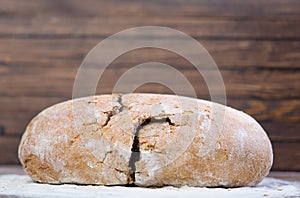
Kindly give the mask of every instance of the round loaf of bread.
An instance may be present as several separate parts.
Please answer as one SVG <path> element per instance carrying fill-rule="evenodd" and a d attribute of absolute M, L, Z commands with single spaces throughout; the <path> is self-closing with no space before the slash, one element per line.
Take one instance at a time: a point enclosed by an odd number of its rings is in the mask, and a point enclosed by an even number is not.
<path fill-rule="evenodd" d="M 26 172 L 36 181 L 46 183 L 65 183 L 111 185 L 164 186 L 189 186 L 214 187 L 221 186 L 225 187 L 252 186 L 257 184 L 268 174 L 273 162 L 273 155 L 270 141 L 263 129 L 253 118 L 242 112 L 226 106 L 207 101 L 180 96 L 155 94 L 135 94 L 119 94 L 92 96 L 68 101 L 51 106 L 40 113 L 29 123 L 19 145 L 19 158 Z"/>

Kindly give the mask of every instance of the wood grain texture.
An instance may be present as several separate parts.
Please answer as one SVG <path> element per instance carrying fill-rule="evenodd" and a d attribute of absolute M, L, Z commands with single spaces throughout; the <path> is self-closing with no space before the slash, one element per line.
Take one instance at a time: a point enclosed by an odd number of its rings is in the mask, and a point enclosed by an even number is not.
<path fill-rule="evenodd" d="M 20 137 L 0 137 L 1 152 L 0 159 L 0 164 L 18 164 L 20 163 L 17 156 L 18 156 L 18 145 L 20 141 Z"/>
<path fill-rule="evenodd" d="M 71 97 L 73 85 L 78 68 L 64 67 L 51 68 L 35 67 L 9 67 L 3 66 L 3 70 L 0 74 L 0 84 L 3 84 L 0 88 L 0 94 L 4 96 L 57 96 Z M 264 70 L 250 70 L 245 71 L 233 70 L 222 70 L 221 73 L 228 98 L 242 98 L 277 99 L 295 99 L 300 97 L 299 86 L 300 73 L 292 71 Z M 110 68 L 106 69 L 100 79 L 97 93 L 111 93 L 117 80 L 128 70 L 124 68 L 118 69 Z M 195 70 L 187 70 L 183 69 L 179 71 L 188 79 L 195 90 L 199 98 L 203 98 L 208 99 L 210 95 L 206 84 L 201 74 Z M 155 88 L 151 84 L 143 86 L 139 91 L 146 92 L 152 92 L 158 89 L 160 93 L 168 93 L 168 89 L 162 86 Z M 214 79 L 218 77 L 218 73 L 210 70 L 205 70 L 201 72 L 206 75 L 208 79 Z M 215 95 L 219 97 L 222 93 L 222 88 L 217 84 L 213 84 L 209 86 L 215 90 Z M 132 84 L 144 78 L 143 76 L 134 76 L 136 78 L 128 79 L 123 86 Z M 173 81 L 174 86 L 184 91 L 185 87 L 180 81 Z M 88 71 L 91 74 L 96 74 L 100 70 L 95 68 Z M 162 68 L 162 78 L 169 75 Z M 145 74 L 150 72 L 151 69 L 144 68 Z M 85 82 L 88 83 L 87 79 Z"/>
<path fill-rule="evenodd" d="M 278 41 L 230 40 L 198 40 L 209 52 L 221 70 L 226 69 L 263 68 L 296 69 L 300 69 L 300 58 L 299 54 L 300 48 L 300 41 Z M 0 39 L 0 57 L 2 65 L 13 66 L 22 66 L 37 65 L 43 67 L 68 67 L 77 68 L 85 56 L 93 47 L 99 43 L 102 39 L 76 38 L 70 38 L 68 39 Z M 184 70 L 188 62 L 178 55 L 164 50 L 154 49 L 144 49 L 128 52 L 118 59 L 119 67 L 131 65 L 137 62 L 152 60 L 156 60 L 169 63 L 179 67 Z M 187 50 L 190 56 L 194 57 L 198 55 L 188 49 Z M 162 39 L 168 37 L 165 35 L 157 39 Z M 106 50 L 114 50 L 113 46 L 112 48 Z"/>
<path fill-rule="evenodd" d="M 295 0 L 284 0 L 286 1 L 276 0 L 267 1 L 261 0 L 246 1 L 232 0 L 223 1 L 219 0 L 201 0 L 203 1 L 191 0 L 184 1 L 178 0 L 166 0 L 142 1 L 118 0 L 108 1 L 86 0 L 84 3 L 80 0 L 63 0 L 65 1 L 55 0 L 50 1 L 46 0 L 29 0 L 25 2 L 16 0 L 3 0 L 1 3 L 1 7 L 0 12 L 2 16 L 29 16 L 42 15 L 51 16 L 53 15 L 75 17 L 91 17 L 96 16 L 101 17 L 118 15 L 119 16 L 136 16 L 136 17 L 157 15 L 162 16 L 166 16 L 179 17 L 184 16 L 200 18 L 207 17 L 218 18 L 255 19 L 257 20 L 262 18 L 273 19 L 285 19 L 290 20 L 299 19 L 300 7 L 299 1 Z"/>
<path fill-rule="evenodd" d="M 73 84 L 78 67 L 85 56 L 95 45 L 108 36 L 128 28 L 147 25 L 165 26 L 177 29 L 192 36 L 206 48 L 217 63 L 223 78 L 227 93 L 228 105 L 246 112 L 258 120 L 269 135 L 273 143 L 275 154 L 274 170 L 299 170 L 300 162 L 299 152 L 300 134 L 300 27 L 300 1 L 296 0 L 244 0 L 212 0 L 167 0 L 141 1 L 119 0 L 105 1 L 89 0 L 85 1 L 77 0 L 1 0 L 0 6 L 0 163 L 18 163 L 16 156 L 17 141 L 31 118 L 46 107 L 71 98 Z M 199 98 L 210 99 L 207 87 L 203 79 L 188 61 L 177 55 L 164 50 L 147 48 L 131 51 L 114 60 L 98 83 L 97 94 L 110 93 L 119 77 L 131 67 L 146 62 L 160 62 L 174 66 L 192 83 Z M 159 84 L 151 83 L 140 87 L 135 91 L 142 92 L 173 93 L 170 89 Z M 204 66 L 203 70 L 211 78 L 216 77 L 210 68 Z M 184 89 L 181 84 L 174 82 L 175 86 Z M 137 79 L 132 79 L 127 82 L 128 86 Z M 163 39 L 169 35 L 160 35 L 158 39 Z M 194 52 L 186 49 L 193 56 Z M 145 40 L 150 36 L 145 35 Z M 106 50 L 114 50 L 113 47 Z M 221 90 L 217 89 L 217 95 Z"/>
<path fill-rule="evenodd" d="M 274 142 L 272 143 L 274 154 L 274 159 L 273 170 L 286 170 L 288 166 L 289 168 L 287 169 L 291 170 L 300 171 L 300 163 L 296 160 L 300 158 L 300 144 L 299 142 L 293 143 L 288 143 Z"/>
<path fill-rule="evenodd" d="M 171 27 L 184 32 L 189 35 L 197 39 L 218 40 L 283 40 L 299 40 L 299 29 L 297 28 L 300 24 L 299 20 L 278 21 L 266 20 L 252 20 L 246 19 L 242 21 L 234 19 L 227 20 L 225 19 L 213 19 L 184 17 L 175 17 L 155 15 L 151 17 L 144 17 L 126 16 L 126 20 L 122 17 L 118 16 L 108 17 L 95 17 L 84 19 L 79 17 L 59 16 L 27 16 L 20 18 L 0 18 L 0 38 L 29 39 L 35 38 L 42 39 L 52 38 L 53 39 L 80 38 L 95 38 L 102 39 L 115 33 L 129 28 L 133 28 L 139 25 L 147 25 Z"/>

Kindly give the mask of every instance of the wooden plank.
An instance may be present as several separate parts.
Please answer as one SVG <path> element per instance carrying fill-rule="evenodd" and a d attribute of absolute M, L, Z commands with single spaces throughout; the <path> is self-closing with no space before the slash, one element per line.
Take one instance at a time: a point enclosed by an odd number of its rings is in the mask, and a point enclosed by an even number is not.
<path fill-rule="evenodd" d="M 24 132 L 26 127 L 32 118 L 38 113 L 47 107 L 66 100 L 70 98 L 58 97 L 2 97 L 1 95 L 0 112 L 0 125 L 2 129 L 2 136 L 5 135 L 14 136 L 18 136 Z"/>
<path fill-rule="evenodd" d="M 5 96 L 48 96 L 55 97 L 60 96 L 67 97 L 71 97 L 72 90 L 77 68 L 73 67 L 63 68 L 59 68 L 27 67 L 11 67 L 3 66 L 0 76 L 0 95 Z M 300 73 L 292 71 L 268 70 L 222 70 L 221 72 L 225 85 L 228 98 L 243 98 L 276 99 L 294 99 L 300 97 L 299 88 Z M 97 89 L 97 93 L 111 93 L 116 82 L 127 69 L 123 68 L 108 68 L 103 74 L 99 82 Z M 210 95 L 205 82 L 201 75 L 195 70 L 183 70 L 179 70 L 190 82 L 193 86 L 199 98 L 209 98 Z M 142 92 L 153 92 L 157 91 L 161 93 L 170 93 L 170 90 L 162 85 L 146 84 L 138 90 Z M 122 85 L 126 87 L 145 78 L 142 75 L 129 79 Z M 217 74 L 213 71 L 205 69 L 205 73 L 208 79 L 213 79 L 217 78 Z M 173 86 L 184 91 L 186 87 L 178 81 L 174 81 Z M 215 90 L 215 95 L 220 97 L 221 91 L 221 87 L 217 85 L 212 85 Z M 162 70 L 162 79 L 169 74 Z M 151 69 L 145 68 L 144 74 L 149 73 Z M 91 69 L 90 72 L 96 75 L 96 69 Z"/>
<path fill-rule="evenodd" d="M 97 38 L 102 39 L 123 30 L 140 26 L 146 24 L 150 24 L 154 26 L 161 26 L 174 28 L 198 39 L 206 39 L 227 40 L 225 39 L 240 40 L 242 39 L 247 40 L 251 39 L 260 40 L 299 40 L 300 24 L 299 20 L 292 21 L 286 20 L 281 21 L 277 20 L 243 20 L 243 22 L 236 20 L 213 19 L 182 17 L 163 17 L 155 15 L 150 17 L 142 17 L 130 16 L 125 18 L 117 16 L 105 17 L 78 18 L 61 16 L 51 17 L 41 17 L 39 16 L 18 18 L 14 17 L 10 18 L 0 18 L 0 38 L 38 38 L 36 39 L 47 38 L 59 39 L 68 38 Z"/>
<path fill-rule="evenodd" d="M 227 105 L 232 107 L 243 111 L 251 115 L 256 119 L 262 122 L 277 122 L 296 123 L 300 123 L 300 102 L 298 99 L 290 100 L 261 100 L 249 99 L 245 100 L 233 99 L 228 98 L 230 99 L 227 101 Z"/>
<path fill-rule="evenodd" d="M 242 41 L 230 40 L 198 40 L 209 52 L 221 70 L 226 69 L 235 69 L 259 67 L 259 68 L 300 69 L 300 58 L 299 54 L 300 48 L 300 41 L 262 41 L 246 40 Z M 72 39 L 42 39 L 38 40 L 34 39 L 0 39 L 0 58 L 2 65 L 6 65 L 10 66 L 15 65 L 24 66 L 32 65 L 52 67 L 78 67 L 83 59 L 91 49 L 101 41 L 101 39 L 82 39 L 74 38 Z M 135 50 L 127 53 L 118 58 L 115 63 L 119 66 L 131 66 L 140 62 L 154 61 L 161 62 L 165 62 L 183 68 L 192 68 L 185 59 L 176 54 L 163 50 L 150 48 L 146 49 Z M 198 58 L 200 56 L 189 49 L 185 49 L 189 56 Z M 163 39 L 169 35 L 163 35 L 157 39 Z M 112 48 L 107 49 L 107 52 L 115 50 Z M 98 60 L 100 64 L 103 61 Z M 146 34 L 145 39 L 148 38 Z"/>
<path fill-rule="evenodd" d="M 295 123 L 277 122 L 267 122 L 259 121 L 259 122 L 266 132 L 272 141 L 277 142 L 300 142 L 300 125 L 299 123 Z"/>
<path fill-rule="evenodd" d="M 272 145 L 273 145 L 274 153 L 274 163 L 272 169 L 274 171 L 280 171 L 284 170 L 295 171 L 299 171 L 300 169 L 300 154 L 299 152 L 300 148 L 300 144 L 299 142 L 295 143 L 273 142 Z M 19 164 L 19 162 L 17 156 L 17 150 L 20 139 L 19 137 L 0 137 L 0 164 Z"/>
<path fill-rule="evenodd" d="M 274 157 L 274 162 L 272 170 L 280 171 L 287 170 L 300 171 L 300 142 L 294 143 L 273 142 L 272 145 L 273 145 Z"/>
<path fill-rule="evenodd" d="M 18 145 L 20 141 L 20 137 L 0 137 L 0 164 L 19 164 L 19 161 L 17 156 L 18 150 Z"/>
<path fill-rule="evenodd" d="M 0 5 L 0 112 L 0 163 L 18 163 L 16 156 L 18 138 L 32 117 L 39 111 L 47 106 L 70 98 L 76 71 L 81 61 L 91 48 L 107 36 L 127 28 L 144 25 L 156 25 L 176 28 L 194 37 L 206 47 L 219 66 L 226 85 L 229 105 L 243 110 L 258 119 L 273 141 L 275 156 L 274 170 L 299 170 L 299 144 L 300 140 L 299 109 L 300 52 L 300 0 L 274 0 L 270 1 L 258 0 L 198 1 L 194 0 L 182 1 L 178 0 L 130 1 L 103 1 L 89 0 L 85 1 L 75 0 L 29 0 L 25 2 L 16 0 L 1 0 Z M 195 87 L 198 97 L 209 99 L 208 90 L 203 80 L 187 61 L 171 53 L 161 50 L 146 49 L 128 53 L 120 57 L 112 63 L 111 68 L 100 81 L 98 93 L 110 93 L 115 82 L 127 68 L 140 63 L 150 61 L 155 61 L 173 65 L 182 71 Z M 169 89 L 161 85 L 148 84 L 139 88 L 138 91 L 148 92 L 172 93 Z M 208 76 L 214 77 L 213 73 Z"/>
<path fill-rule="evenodd" d="M 26 2 L 15 0 L 2 0 L 0 7 L 0 15 L 4 17 L 17 16 L 21 17 L 26 16 L 54 16 L 68 15 L 69 17 L 114 16 L 153 16 L 157 15 L 162 16 L 169 16 L 176 17 L 180 16 L 197 17 L 233 18 L 242 19 L 248 18 L 255 19 L 265 18 L 276 19 L 299 19 L 300 7 L 299 1 L 295 0 L 287 0 L 283 1 L 279 0 L 266 1 L 262 0 L 249 0 L 241 1 L 237 0 L 217 1 L 212 1 L 206 0 L 202 1 L 192 0 L 185 1 L 175 0 L 133 1 L 128 0 L 122 1 L 115 0 L 113 1 L 104 1 L 88 0 L 83 2 L 79 0 L 54 0 L 50 1 L 44 0 L 27 0 Z"/>
<path fill-rule="evenodd" d="M 12 97 L 0 96 L 0 102 L 1 100 L 0 106 L 1 112 L 12 113 L 17 113 L 19 114 L 31 112 L 36 112 L 41 110 L 47 107 L 69 99 L 71 99 L 72 98 L 60 97 L 26 97 L 28 96 Z M 0 115 L 7 116 L 11 116 L 8 114 L 2 114 Z"/>

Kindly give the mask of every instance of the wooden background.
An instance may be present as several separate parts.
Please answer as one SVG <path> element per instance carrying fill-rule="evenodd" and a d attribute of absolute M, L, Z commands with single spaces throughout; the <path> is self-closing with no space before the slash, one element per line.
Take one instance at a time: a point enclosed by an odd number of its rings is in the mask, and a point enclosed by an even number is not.
<path fill-rule="evenodd" d="M 85 55 L 99 42 L 108 36 L 124 29 L 138 26 L 149 25 L 165 26 L 177 29 L 191 35 L 205 46 L 215 60 L 223 76 L 227 93 L 228 105 L 249 113 L 261 123 L 268 133 L 274 147 L 275 159 L 273 170 L 289 170 L 300 171 L 300 49 L 300 0 L 205 0 L 201 1 L 191 0 L 152 0 L 133 1 L 125 0 L 120 1 L 72 0 L 0 0 L 0 164 L 18 164 L 17 148 L 21 135 L 31 118 L 46 107 L 71 98 L 73 82 L 78 68 Z M 194 86 L 199 98 L 209 99 L 207 88 L 203 81 L 187 61 L 170 52 L 156 49 L 143 49 L 126 53 L 117 59 L 110 65 L 105 77 L 101 78 L 98 93 L 109 93 L 120 76 L 127 69 L 137 64 L 150 61 L 156 61 L 169 64 L 181 70 Z M 147 92 L 170 93 L 169 89 L 158 84 L 148 84 L 141 87 L 136 91 Z"/>

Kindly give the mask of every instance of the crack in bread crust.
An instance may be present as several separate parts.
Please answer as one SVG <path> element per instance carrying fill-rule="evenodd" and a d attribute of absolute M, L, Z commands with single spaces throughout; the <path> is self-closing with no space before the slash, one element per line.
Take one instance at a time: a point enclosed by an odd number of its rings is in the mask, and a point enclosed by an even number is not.
<path fill-rule="evenodd" d="M 226 107 L 225 120 L 222 132 L 215 138 L 208 132 L 209 125 L 217 124 L 210 108 L 213 103 L 206 101 L 180 97 L 186 107 L 181 109 L 180 103 L 176 103 L 175 96 L 154 94 L 132 94 L 119 95 L 106 95 L 83 98 L 58 104 L 48 108 L 35 117 L 28 126 L 22 138 L 19 149 L 19 158 L 26 171 L 34 180 L 49 183 L 66 183 L 116 185 L 161 186 L 169 185 L 176 186 L 236 186 L 255 185 L 267 174 L 272 164 L 272 149 L 268 138 L 261 127 L 253 119 L 242 112 Z M 192 136 L 194 128 L 196 135 L 190 146 L 177 156 L 183 144 L 187 143 L 190 139 L 185 139 L 184 134 Z M 74 123 L 74 117 L 78 115 L 72 111 L 72 105 L 75 101 L 79 103 L 79 110 L 78 131 Z M 168 163 L 170 158 L 174 161 L 164 167 L 160 165 Z M 153 167 L 161 167 L 158 171 L 151 171 Z M 180 121 L 178 114 L 183 115 Z M 200 104 L 200 109 L 194 106 Z M 177 128 L 182 128 L 182 132 Z"/>
<path fill-rule="evenodd" d="M 132 151 L 129 162 L 130 174 L 129 174 L 130 176 L 129 181 L 134 184 L 135 182 L 135 178 L 136 168 L 135 163 L 139 161 L 140 159 L 140 148 L 139 133 L 142 128 L 147 125 L 155 123 L 162 123 L 166 122 L 167 123 L 171 126 L 174 126 L 169 117 L 161 118 L 149 117 L 145 119 L 144 119 L 135 130 L 134 139 L 131 150 Z"/>

